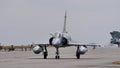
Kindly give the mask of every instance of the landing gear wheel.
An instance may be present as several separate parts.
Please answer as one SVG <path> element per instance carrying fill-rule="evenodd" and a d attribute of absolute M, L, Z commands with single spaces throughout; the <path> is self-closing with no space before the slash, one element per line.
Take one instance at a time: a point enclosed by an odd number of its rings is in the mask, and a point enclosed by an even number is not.
<path fill-rule="evenodd" d="M 77 59 L 80 59 L 80 53 L 77 53 L 76 55 Z"/>
<path fill-rule="evenodd" d="M 44 59 L 47 59 L 48 54 L 46 53 L 48 52 L 44 52 Z"/>
<path fill-rule="evenodd" d="M 46 46 L 44 48 L 45 50 L 43 54 L 44 54 L 44 59 L 47 59 L 48 53 Z"/>
<path fill-rule="evenodd" d="M 80 48 L 81 47 L 77 46 L 76 55 L 77 59 L 80 59 Z"/>
<path fill-rule="evenodd" d="M 60 59 L 60 56 L 55 56 L 55 59 Z"/>
<path fill-rule="evenodd" d="M 60 59 L 59 52 L 59 48 L 56 48 L 56 54 L 55 59 Z"/>

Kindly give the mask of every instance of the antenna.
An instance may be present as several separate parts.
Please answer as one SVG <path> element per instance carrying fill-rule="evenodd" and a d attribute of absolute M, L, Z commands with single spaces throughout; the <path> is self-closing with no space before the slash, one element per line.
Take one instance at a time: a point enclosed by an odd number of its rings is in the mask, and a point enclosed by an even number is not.
<path fill-rule="evenodd" d="M 65 11 L 64 21 L 63 32 L 64 33 L 68 32 L 66 30 L 66 24 L 67 12 Z"/>

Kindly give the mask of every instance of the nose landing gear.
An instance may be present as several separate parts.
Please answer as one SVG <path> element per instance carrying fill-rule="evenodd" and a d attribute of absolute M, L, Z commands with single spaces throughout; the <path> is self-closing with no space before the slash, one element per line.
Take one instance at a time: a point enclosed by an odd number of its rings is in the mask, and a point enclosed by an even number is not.
<path fill-rule="evenodd" d="M 59 48 L 56 48 L 56 54 L 55 59 L 60 59 L 59 52 Z"/>

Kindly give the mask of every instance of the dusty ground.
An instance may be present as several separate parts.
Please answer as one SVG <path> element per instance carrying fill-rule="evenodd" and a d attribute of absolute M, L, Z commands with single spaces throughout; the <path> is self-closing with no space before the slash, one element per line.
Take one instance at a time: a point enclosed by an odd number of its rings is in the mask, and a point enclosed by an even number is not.
<path fill-rule="evenodd" d="M 43 59 L 43 58 L 42 54 L 38 54 L 38 55 L 35 54 L 31 51 L 21 51 L 5 52 L 0 52 L 0 68 L 120 68 L 120 65 L 114 64 L 112 64 L 112 62 L 120 60 L 120 48 L 98 48 L 94 50 L 93 51 L 90 47 L 89 50 L 86 54 L 81 56 L 81 59 L 76 59 L 75 55 L 76 49 L 75 47 L 61 48 L 60 51 L 61 59 L 58 60 L 54 59 L 55 55 L 55 49 L 51 47 L 49 49 L 48 47 L 49 54 L 48 59 Z"/>

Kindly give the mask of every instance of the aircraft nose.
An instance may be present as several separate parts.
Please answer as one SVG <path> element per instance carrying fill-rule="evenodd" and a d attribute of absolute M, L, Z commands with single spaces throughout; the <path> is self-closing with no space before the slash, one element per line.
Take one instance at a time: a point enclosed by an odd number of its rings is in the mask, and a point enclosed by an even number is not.
<path fill-rule="evenodd" d="M 52 42 L 53 45 L 60 45 L 60 43 L 61 43 L 59 38 L 54 38 Z"/>

